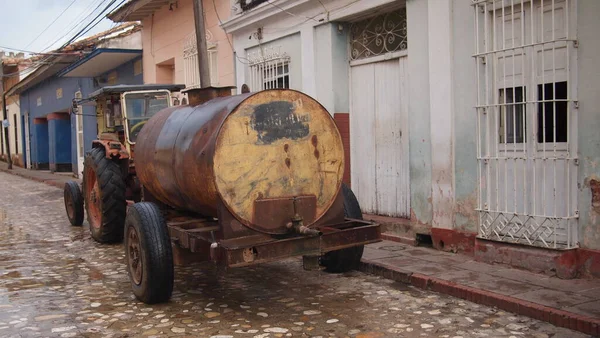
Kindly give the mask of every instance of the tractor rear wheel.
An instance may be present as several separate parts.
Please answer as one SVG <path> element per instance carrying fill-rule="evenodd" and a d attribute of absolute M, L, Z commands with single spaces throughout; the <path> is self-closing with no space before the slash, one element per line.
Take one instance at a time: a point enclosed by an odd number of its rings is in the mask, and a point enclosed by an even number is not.
<path fill-rule="evenodd" d="M 137 299 L 147 304 L 159 303 L 168 301 L 172 293 L 174 282 L 174 267 L 171 243 L 166 224 L 159 208 L 152 202 L 139 202 L 129 208 L 125 224 L 125 250 L 127 267 L 133 292 Z"/>
<path fill-rule="evenodd" d="M 84 205 L 83 196 L 79 184 L 74 181 L 68 181 L 64 187 L 64 202 L 67 216 L 72 226 L 82 226 L 83 221 L 84 217 Z"/>
<path fill-rule="evenodd" d="M 85 204 L 91 235 L 98 242 L 103 243 L 120 242 L 123 238 L 123 231 L 126 213 L 126 203 L 125 194 L 126 188 L 124 179 L 119 166 L 116 162 L 106 158 L 104 148 L 95 148 L 86 154 L 84 165 L 84 174 L 83 183 Z"/>
<path fill-rule="evenodd" d="M 339 273 L 346 272 L 354 269 L 358 269 L 364 250 L 364 245 L 363 245 L 343 249 L 329 252 L 322 256 L 321 261 L 321 265 L 325 267 L 327 272 Z M 342 192 L 344 199 L 344 211 L 345 217 L 349 218 L 362 220 L 363 218 L 361 209 L 357 199 L 351 189 L 344 184 L 342 184 Z"/>

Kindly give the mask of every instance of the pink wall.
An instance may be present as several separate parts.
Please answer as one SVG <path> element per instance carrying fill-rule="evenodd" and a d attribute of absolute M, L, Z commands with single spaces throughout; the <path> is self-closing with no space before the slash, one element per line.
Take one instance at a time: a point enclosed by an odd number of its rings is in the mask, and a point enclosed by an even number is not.
<path fill-rule="evenodd" d="M 183 67 L 183 53 L 184 43 L 189 36 L 194 33 L 194 20 L 192 0 L 178 0 L 178 7 L 170 11 L 168 4 L 155 12 L 153 17 L 149 17 L 143 20 L 143 55 L 144 83 L 157 83 L 167 81 L 172 78 L 174 83 L 185 83 L 185 77 Z M 208 43 L 217 44 L 218 58 L 218 64 L 219 86 L 225 86 L 234 85 L 234 70 L 233 53 L 224 31 L 220 28 L 218 19 L 215 10 L 216 6 L 221 20 L 225 21 L 230 15 L 230 0 L 203 0 L 207 33 L 211 38 Z"/>

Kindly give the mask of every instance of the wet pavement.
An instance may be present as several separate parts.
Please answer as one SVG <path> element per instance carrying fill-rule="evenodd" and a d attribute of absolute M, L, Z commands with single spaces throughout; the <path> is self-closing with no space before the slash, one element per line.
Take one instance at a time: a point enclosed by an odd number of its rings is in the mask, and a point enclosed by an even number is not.
<path fill-rule="evenodd" d="M 91 239 L 86 225 L 82 228 L 71 227 L 64 213 L 62 190 L 0 172 L 0 337 L 125 337 L 150 336 L 229 337 L 533 337 L 585 337 L 581 334 L 542 322 L 450 297 L 409 287 L 399 283 L 357 272 L 339 275 L 316 271 L 303 271 L 300 260 L 295 259 L 247 268 L 218 271 L 207 263 L 176 268 L 175 289 L 171 303 L 149 306 L 135 300 L 131 292 L 121 245 L 99 245 Z"/>

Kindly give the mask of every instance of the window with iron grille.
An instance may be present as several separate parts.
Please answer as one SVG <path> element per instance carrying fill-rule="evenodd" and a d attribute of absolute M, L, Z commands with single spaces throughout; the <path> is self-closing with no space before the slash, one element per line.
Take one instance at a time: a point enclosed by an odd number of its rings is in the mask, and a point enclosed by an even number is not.
<path fill-rule="evenodd" d="M 200 79 L 200 75 L 198 63 L 198 53 L 196 43 L 196 36 L 194 32 L 185 40 L 183 53 L 184 65 L 184 75 L 186 88 L 197 88 L 201 86 Z M 208 49 L 209 67 L 211 85 L 216 87 L 219 83 L 218 64 L 218 52 L 217 45 L 209 43 L 207 49 Z M 211 40 L 211 37 L 207 32 L 207 40 Z"/>
<path fill-rule="evenodd" d="M 558 249 L 568 249 L 576 246 L 578 241 L 577 166 L 577 118 L 575 73 L 577 57 L 576 20 L 577 0 L 472 0 L 475 20 L 475 53 L 477 81 L 476 85 L 477 93 L 476 115 L 477 135 L 479 237 L 493 240 Z"/>
<path fill-rule="evenodd" d="M 249 62 L 249 85 L 251 91 L 258 91 L 267 89 L 284 88 L 290 88 L 290 57 L 285 53 L 281 53 L 281 47 L 272 47 L 268 48 L 262 48 L 256 52 L 248 54 L 247 58 Z"/>

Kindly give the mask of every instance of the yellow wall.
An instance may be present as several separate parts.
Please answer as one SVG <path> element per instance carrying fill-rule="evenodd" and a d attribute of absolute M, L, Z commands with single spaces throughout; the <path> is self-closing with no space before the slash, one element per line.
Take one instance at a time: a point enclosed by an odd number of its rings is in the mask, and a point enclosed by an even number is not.
<path fill-rule="evenodd" d="M 194 33 L 194 20 L 192 0 L 179 0 L 177 8 L 173 7 L 170 11 L 168 4 L 155 12 L 153 17 L 148 17 L 143 20 L 143 51 L 144 83 L 158 83 L 173 79 L 174 83 L 185 83 L 185 77 L 183 67 L 183 53 L 184 43 L 189 36 Z M 229 0 L 203 0 L 207 33 L 211 38 L 208 43 L 217 45 L 218 55 L 218 64 L 219 86 L 225 86 L 234 85 L 233 53 L 224 31 L 220 28 L 218 19 L 215 10 L 217 8 L 221 20 L 225 21 L 229 16 L 230 11 Z"/>

